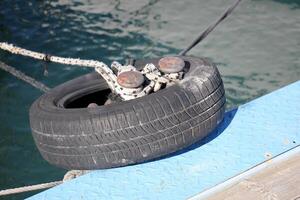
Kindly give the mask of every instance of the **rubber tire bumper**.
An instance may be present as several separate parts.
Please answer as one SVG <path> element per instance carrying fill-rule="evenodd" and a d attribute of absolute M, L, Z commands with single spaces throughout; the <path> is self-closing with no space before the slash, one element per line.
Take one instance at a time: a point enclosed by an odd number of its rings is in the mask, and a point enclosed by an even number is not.
<path fill-rule="evenodd" d="M 36 100 L 30 108 L 30 124 L 35 142 L 43 158 L 53 165 L 67 169 L 97 169 L 117 167 L 142 162 L 163 156 L 186 147 L 208 135 L 223 118 L 225 107 L 225 97 L 223 83 L 217 68 L 206 59 L 191 57 L 181 57 L 185 62 L 188 70 L 183 80 L 176 84 L 152 94 L 136 99 L 93 108 L 84 108 L 68 109 L 63 106 L 67 101 L 97 91 L 108 89 L 106 82 L 96 73 L 87 74 L 67 82 L 53 89 Z M 137 61 L 135 67 L 140 68 L 148 61 Z M 153 59 L 152 63 L 157 64 L 158 59 Z"/>

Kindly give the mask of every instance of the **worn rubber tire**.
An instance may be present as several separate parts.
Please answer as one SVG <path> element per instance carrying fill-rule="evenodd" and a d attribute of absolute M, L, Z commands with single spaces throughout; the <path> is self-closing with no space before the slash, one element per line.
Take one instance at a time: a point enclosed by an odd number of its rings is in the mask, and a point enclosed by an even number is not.
<path fill-rule="evenodd" d="M 182 57 L 189 69 L 182 81 L 174 85 L 150 95 L 132 100 L 93 108 L 68 109 L 63 106 L 68 100 L 96 91 L 107 89 L 108 87 L 104 80 L 96 73 L 91 73 L 67 82 L 46 93 L 34 102 L 30 109 L 30 124 L 35 142 L 44 159 L 56 166 L 68 169 L 93 169 L 108 168 L 143 162 L 155 158 L 177 151 L 201 139 L 214 129 L 223 118 L 225 107 L 224 87 L 219 73 L 216 67 L 207 60 L 193 57 Z M 139 61 L 135 64 L 140 68 L 144 62 Z M 151 61 L 157 63 L 157 59 Z"/>

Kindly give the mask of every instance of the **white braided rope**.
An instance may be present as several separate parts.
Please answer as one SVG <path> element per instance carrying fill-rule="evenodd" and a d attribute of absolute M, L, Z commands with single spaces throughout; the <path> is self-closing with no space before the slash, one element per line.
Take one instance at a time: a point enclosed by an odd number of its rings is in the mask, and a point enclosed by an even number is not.
<path fill-rule="evenodd" d="M 117 81 L 117 76 L 110 69 L 110 72 L 107 72 L 98 67 L 94 69 L 103 76 L 105 76 L 108 81 L 108 84 L 112 91 L 120 96 L 124 101 L 129 100 L 141 97 L 147 95 L 153 91 L 154 92 L 159 91 L 164 83 L 167 87 L 182 79 L 183 75 L 183 72 L 164 74 L 164 75 L 157 69 L 155 65 L 151 64 L 146 64 L 146 66 L 142 69 L 141 73 L 151 82 L 146 86 L 141 86 L 137 88 L 126 88 L 119 85 Z M 111 68 L 117 70 L 118 75 L 124 72 L 129 71 L 137 71 L 137 69 L 131 65 L 123 66 L 116 61 L 112 63 Z"/>
<path fill-rule="evenodd" d="M 86 67 L 90 67 L 94 68 L 95 67 L 108 68 L 107 65 L 102 62 L 94 60 L 85 60 L 77 58 L 66 58 L 62 57 L 54 56 L 47 54 L 36 52 L 21 48 L 4 42 L 0 42 L 0 48 L 4 50 L 8 51 L 11 53 L 25 56 L 41 60 L 59 63 L 61 64 L 72 65 L 82 66 Z"/>
<path fill-rule="evenodd" d="M 21 48 L 4 42 L 0 42 L 0 48 L 11 53 L 25 56 L 41 60 L 52 62 L 69 65 L 74 65 L 79 66 L 90 67 L 94 68 L 97 67 L 101 69 L 106 73 L 112 73 L 111 69 L 104 63 L 99 61 L 93 60 L 85 60 L 77 58 L 66 58 L 62 57 L 54 56 L 47 54 L 36 52 Z M 107 78 L 109 78 L 107 76 L 103 76 L 104 79 L 108 82 Z"/>
<path fill-rule="evenodd" d="M 152 64 L 148 64 L 142 69 L 141 73 L 150 81 L 145 87 L 143 86 L 136 88 L 125 88 L 119 85 L 117 81 L 117 76 L 121 73 L 127 71 L 137 71 L 136 68 L 130 65 L 124 66 L 117 62 L 113 62 L 110 69 L 105 63 L 99 61 L 93 60 L 85 60 L 77 58 L 66 58 L 62 57 L 54 56 L 47 54 L 36 52 L 21 48 L 4 42 L 0 42 L 0 48 L 7 51 L 11 53 L 25 56 L 41 60 L 63 64 L 70 65 L 82 66 L 87 67 L 93 67 L 106 81 L 109 87 L 113 93 L 117 94 L 124 100 L 129 100 L 141 97 L 146 95 L 152 92 L 156 92 L 165 84 L 167 87 L 182 79 L 183 75 L 183 72 L 166 74 L 162 74 L 156 66 Z M 114 68 L 117 72 L 116 76 L 113 71 Z"/>

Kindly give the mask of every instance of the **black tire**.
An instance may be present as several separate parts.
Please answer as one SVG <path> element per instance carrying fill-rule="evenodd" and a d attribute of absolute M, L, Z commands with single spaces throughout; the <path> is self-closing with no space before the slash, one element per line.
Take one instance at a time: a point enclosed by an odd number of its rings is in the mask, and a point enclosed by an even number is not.
<path fill-rule="evenodd" d="M 187 73 L 182 81 L 174 85 L 147 96 L 128 101 L 116 103 L 95 108 L 66 108 L 69 103 L 85 95 L 98 91 L 108 89 L 107 85 L 100 75 L 93 73 L 88 74 L 67 82 L 53 89 L 36 100 L 30 108 L 30 124 L 35 142 L 44 159 L 56 166 L 68 169 L 93 169 L 108 168 L 143 162 L 155 158 L 168 154 L 188 146 L 204 137 L 215 128 L 223 118 L 225 107 L 224 87 L 219 73 L 215 65 L 204 59 L 192 57 L 181 57 L 185 60 Z M 139 68 L 146 62 L 138 61 L 135 65 Z M 151 61 L 156 64 L 158 59 Z"/>

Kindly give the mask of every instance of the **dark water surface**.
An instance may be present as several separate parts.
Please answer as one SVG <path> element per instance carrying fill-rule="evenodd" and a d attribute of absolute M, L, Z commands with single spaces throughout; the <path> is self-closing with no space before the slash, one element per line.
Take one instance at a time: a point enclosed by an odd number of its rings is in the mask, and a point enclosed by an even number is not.
<path fill-rule="evenodd" d="M 173 0 L 60 0 L 49 1 L 35 0 L 0 0 L 0 41 L 6 41 L 28 49 L 44 52 L 61 56 L 77 57 L 89 59 L 97 59 L 110 64 L 113 60 L 122 61 L 129 57 L 137 58 L 162 56 L 168 54 L 176 54 L 192 40 L 197 33 L 218 17 L 233 1 L 223 0 L 204 1 L 196 0 L 177 1 Z M 244 0 L 234 13 L 222 24 L 200 45 L 190 52 L 194 55 L 208 57 L 218 64 L 221 73 L 225 84 L 228 107 L 236 106 L 295 81 L 300 78 L 300 0 Z M 32 102 L 43 93 L 0 70 L 0 189 L 15 187 L 57 180 L 61 179 L 65 171 L 52 166 L 42 159 L 35 146 L 30 131 L 28 117 L 28 110 Z M 10 54 L 0 50 L 0 60 L 53 87 L 65 81 L 92 71 L 88 69 L 52 64 L 48 64 L 49 72 L 47 77 L 43 75 L 43 66 L 42 62 Z M 22 199 L 35 193 L 29 193 L 10 196 L 2 199 Z"/>

